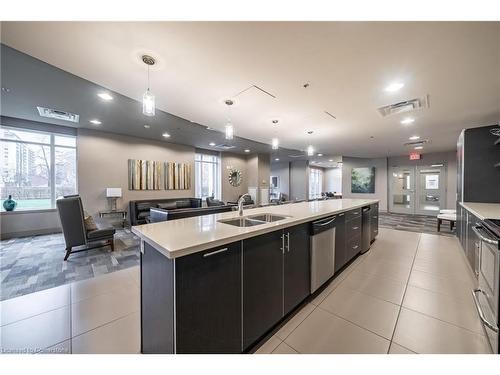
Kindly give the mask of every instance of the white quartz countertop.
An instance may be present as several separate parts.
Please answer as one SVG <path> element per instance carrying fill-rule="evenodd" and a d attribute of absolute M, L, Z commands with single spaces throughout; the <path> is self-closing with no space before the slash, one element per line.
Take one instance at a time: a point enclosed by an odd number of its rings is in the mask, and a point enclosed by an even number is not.
<path fill-rule="evenodd" d="M 460 205 L 482 220 L 489 219 L 495 219 L 500 220 L 500 203 L 485 203 L 465 202 L 461 202 Z"/>
<path fill-rule="evenodd" d="M 238 227 L 218 222 L 218 220 L 238 217 L 238 212 L 234 211 L 155 223 L 141 225 L 132 227 L 132 232 L 166 256 L 171 259 L 205 250 L 240 240 L 332 215 L 378 202 L 378 200 L 368 199 L 333 199 L 329 200 L 305 202 L 248 209 L 244 210 L 243 216 L 265 213 L 287 216 L 291 217 L 279 221 L 248 227 Z"/>

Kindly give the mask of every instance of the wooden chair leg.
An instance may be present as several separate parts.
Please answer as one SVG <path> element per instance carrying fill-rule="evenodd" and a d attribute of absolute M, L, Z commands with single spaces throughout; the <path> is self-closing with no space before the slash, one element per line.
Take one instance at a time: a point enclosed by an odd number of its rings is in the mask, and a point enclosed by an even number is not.
<path fill-rule="evenodd" d="M 442 222 L 441 219 L 438 218 L 437 223 L 437 232 L 440 232 L 440 227 Z"/>
<path fill-rule="evenodd" d="M 454 223 L 453 221 L 450 221 L 450 231 L 453 231 Z"/>
<path fill-rule="evenodd" d="M 111 249 L 112 253 L 114 250 L 114 239 L 110 240 L 109 242 Z"/>
<path fill-rule="evenodd" d="M 71 253 L 71 247 L 67 248 L 66 249 L 66 253 L 64 259 L 64 261 L 67 261 L 68 258 Z"/>

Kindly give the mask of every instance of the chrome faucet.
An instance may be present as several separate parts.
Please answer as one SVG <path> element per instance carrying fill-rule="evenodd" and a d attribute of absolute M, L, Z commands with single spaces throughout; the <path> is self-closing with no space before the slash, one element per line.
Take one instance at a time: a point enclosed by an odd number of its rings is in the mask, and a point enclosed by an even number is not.
<path fill-rule="evenodd" d="M 238 202 L 238 208 L 239 216 L 243 216 L 243 205 L 246 196 L 251 197 L 250 194 L 246 193 L 239 198 Z"/>

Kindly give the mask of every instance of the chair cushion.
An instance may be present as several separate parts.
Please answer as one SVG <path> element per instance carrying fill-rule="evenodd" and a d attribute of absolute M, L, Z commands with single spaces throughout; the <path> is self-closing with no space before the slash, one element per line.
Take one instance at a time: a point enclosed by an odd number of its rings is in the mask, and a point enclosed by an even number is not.
<path fill-rule="evenodd" d="M 150 209 L 154 204 L 150 202 L 145 202 L 141 203 L 137 203 L 136 206 L 138 211 L 146 211 Z"/>
<path fill-rule="evenodd" d="M 116 231 L 114 227 L 104 220 L 97 220 L 96 218 L 95 223 L 97 228 L 96 230 L 92 230 L 87 232 L 87 238 L 91 240 L 94 239 L 98 239 L 102 238 L 111 237 L 115 234 Z"/>
<path fill-rule="evenodd" d="M 167 203 L 158 203 L 157 206 L 159 208 L 167 210 L 175 209 L 179 208 L 177 206 L 177 202 L 169 202 Z"/>
<path fill-rule="evenodd" d="M 187 208 L 191 208 L 191 201 L 187 200 L 180 200 L 176 202 L 176 208 L 178 209 Z"/>
<path fill-rule="evenodd" d="M 456 221 L 456 214 L 439 214 L 437 217 L 438 219 L 452 221 Z"/>

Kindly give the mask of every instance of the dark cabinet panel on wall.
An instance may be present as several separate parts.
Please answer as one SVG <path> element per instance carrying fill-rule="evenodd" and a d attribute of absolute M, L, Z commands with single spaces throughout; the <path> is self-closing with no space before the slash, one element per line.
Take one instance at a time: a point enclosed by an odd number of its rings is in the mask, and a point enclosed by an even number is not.
<path fill-rule="evenodd" d="M 309 229 L 309 223 L 304 224 L 284 229 L 285 241 L 286 239 L 284 258 L 284 313 L 285 315 L 293 309 L 309 295 L 310 291 L 310 252 Z"/>
<path fill-rule="evenodd" d="M 144 245 L 144 254 L 141 253 L 141 338 L 142 353 L 158 354 L 167 354 L 174 353 L 174 270 L 173 261 L 169 259 L 146 243 Z"/>
<path fill-rule="evenodd" d="M 282 247 L 284 243 L 282 230 L 243 240 L 243 346 L 245 350 L 255 342 L 283 317 L 283 252 Z"/>
<path fill-rule="evenodd" d="M 493 136 L 490 131 L 498 127 L 498 125 L 466 129 L 463 135 L 463 161 L 460 155 L 458 164 L 459 168 L 463 165 L 463 170 L 458 171 L 459 179 L 461 175 L 463 179 L 463 189 L 462 194 L 464 202 L 479 202 L 500 203 L 500 167 L 495 167 L 500 161 L 500 145 L 495 145 L 495 142 L 498 137 Z M 459 181 L 459 194 L 460 196 L 461 182 Z"/>
<path fill-rule="evenodd" d="M 240 353 L 242 344 L 241 323 L 241 241 L 176 259 L 176 267 L 177 353 Z"/>

